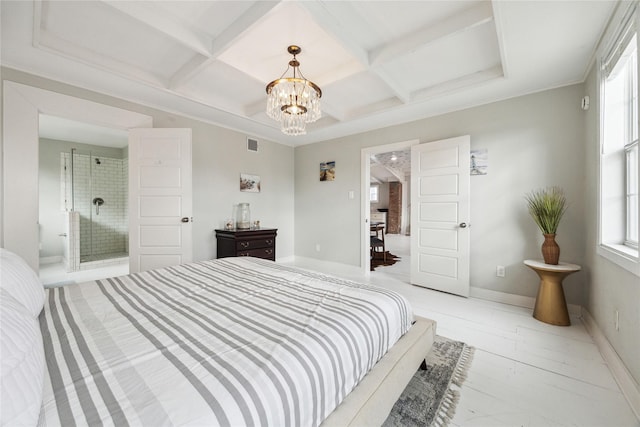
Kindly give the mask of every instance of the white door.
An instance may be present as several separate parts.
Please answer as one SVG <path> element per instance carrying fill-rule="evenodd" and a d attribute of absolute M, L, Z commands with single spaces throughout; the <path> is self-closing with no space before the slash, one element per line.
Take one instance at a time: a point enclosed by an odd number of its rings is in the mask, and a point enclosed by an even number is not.
<path fill-rule="evenodd" d="M 144 129 L 132 129 L 129 133 L 129 240 L 130 273 L 184 263 L 192 262 L 192 216 L 191 129 L 178 129 L 146 128 Z"/>
<path fill-rule="evenodd" d="M 470 207 L 469 196 L 470 138 L 469 135 L 412 146 L 411 185 L 411 283 L 417 285 L 467 297 L 469 293 Z"/>

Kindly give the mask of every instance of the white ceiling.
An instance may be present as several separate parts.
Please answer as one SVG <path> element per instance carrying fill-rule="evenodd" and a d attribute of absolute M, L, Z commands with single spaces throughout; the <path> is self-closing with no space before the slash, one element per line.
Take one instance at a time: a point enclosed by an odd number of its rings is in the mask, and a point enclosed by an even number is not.
<path fill-rule="evenodd" d="M 371 155 L 370 164 L 370 174 L 371 182 L 383 183 L 388 182 L 404 181 L 410 178 L 411 166 L 411 149 L 387 152 Z"/>
<path fill-rule="evenodd" d="M 250 136 L 296 145 L 326 140 L 560 86 L 582 82 L 593 59 L 595 47 L 617 2 L 596 0 L 542 1 L 298 1 L 11 1 L 0 1 L 1 12 L 3 65 L 245 132 Z M 323 118 L 309 126 L 307 135 L 294 137 L 281 134 L 277 123 L 265 116 L 266 84 L 282 75 L 291 57 L 285 50 L 292 43 L 304 49 L 298 57 L 303 74 L 322 88 Z"/>

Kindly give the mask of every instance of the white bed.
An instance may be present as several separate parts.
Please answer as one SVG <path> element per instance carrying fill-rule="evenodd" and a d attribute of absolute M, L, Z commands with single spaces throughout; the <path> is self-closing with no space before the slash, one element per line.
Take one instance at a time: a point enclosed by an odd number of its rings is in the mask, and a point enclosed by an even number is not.
<path fill-rule="evenodd" d="M 268 425 L 277 426 L 360 425 L 380 424 L 428 351 L 434 338 L 435 323 L 421 318 L 414 322 L 410 306 L 399 294 L 310 271 L 302 270 L 259 259 L 229 258 L 184 265 L 47 290 L 39 321 L 46 363 L 39 416 L 39 425 Z M 3 361 L 3 403 L 5 398 L 4 365 Z"/>

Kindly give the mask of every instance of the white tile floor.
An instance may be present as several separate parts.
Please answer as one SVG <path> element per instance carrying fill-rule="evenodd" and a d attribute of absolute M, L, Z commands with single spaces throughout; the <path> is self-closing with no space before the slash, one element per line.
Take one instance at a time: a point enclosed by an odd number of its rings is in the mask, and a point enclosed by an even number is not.
<path fill-rule="evenodd" d="M 56 263 L 54 264 L 46 264 L 40 265 L 39 274 L 40 279 L 45 287 L 61 286 L 72 283 L 80 283 L 88 281 L 129 274 L 129 264 L 106 265 L 102 267 L 68 273 L 62 263 Z"/>
<path fill-rule="evenodd" d="M 401 236 L 386 235 L 387 250 L 401 257 L 401 261 L 392 266 L 378 268 L 367 277 L 361 273 L 361 269 L 317 264 L 303 259 L 294 263 L 301 267 L 315 269 L 396 290 L 409 299 L 416 314 L 436 320 L 438 334 L 465 342 L 477 349 L 466 381 L 461 390 L 461 398 L 451 426 L 640 426 L 640 421 L 635 416 L 613 378 L 591 337 L 579 317 L 572 317 L 572 327 L 557 327 L 534 320 L 530 309 L 477 299 L 459 297 L 409 285 L 409 239 Z"/>

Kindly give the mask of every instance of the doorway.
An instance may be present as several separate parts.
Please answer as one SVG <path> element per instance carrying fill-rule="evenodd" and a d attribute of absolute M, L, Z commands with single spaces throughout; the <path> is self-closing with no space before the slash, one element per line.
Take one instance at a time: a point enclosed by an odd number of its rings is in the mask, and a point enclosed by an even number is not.
<path fill-rule="evenodd" d="M 362 211 L 365 219 L 362 234 L 362 257 L 361 266 L 365 274 L 387 273 L 406 283 L 410 283 L 410 202 L 410 188 L 411 146 L 418 144 L 418 140 L 401 142 L 362 149 L 362 192 L 363 196 Z M 384 237 L 384 249 L 371 249 L 371 239 Z M 384 231 L 384 236 L 379 235 L 381 227 Z M 373 261 L 374 271 L 370 270 Z"/>
<path fill-rule="evenodd" d="M 39 115 L 39 235 L 40 243 L 39 264 L 41 281 L 46 285 L 74 282 L 78 279 L 91 280 L 104 277 L 105 272 L 123 274 L 128 273 L 128 205 L 127 200 L 128 180 L 127 131 L 103 127 L 47 115 Z"/>
<path fill-rule="evenodd" d="M 410 228 L 411 240 L 409 252 L 410 272 L 407 283 L 468 297 L 469 291 L 470 237 L 469 232 L 470 205 L 469 200 L 470 135 L 466 135 L 422 144 L 417 141 L 411 141 L 362 149 L 361 167 L 362 175 L 362 212 L 364 218 L 361 249 L 362 259 L 361 264 L 364 275 L 370 275 L 369 261 L 372 224 L 370 180 L 372 156 L 410 148 L 411 154 L 410 190 L 407 195 L 411 213 Z"/>
<path fill-rule="evenodd" d="M 142 114 L 9 81 L 4 81 L 3 136 L 4 147 L 3 166 L 3 219 L 2 236 L 4 247 L 21 256 L 35 271 L 39 271 L 39 177 L 39 124 L 40 114 L 60 117 L 114 129 L 127 130 L 133 128 L 148 128 L 153 126 L 152 117 Z"/>

